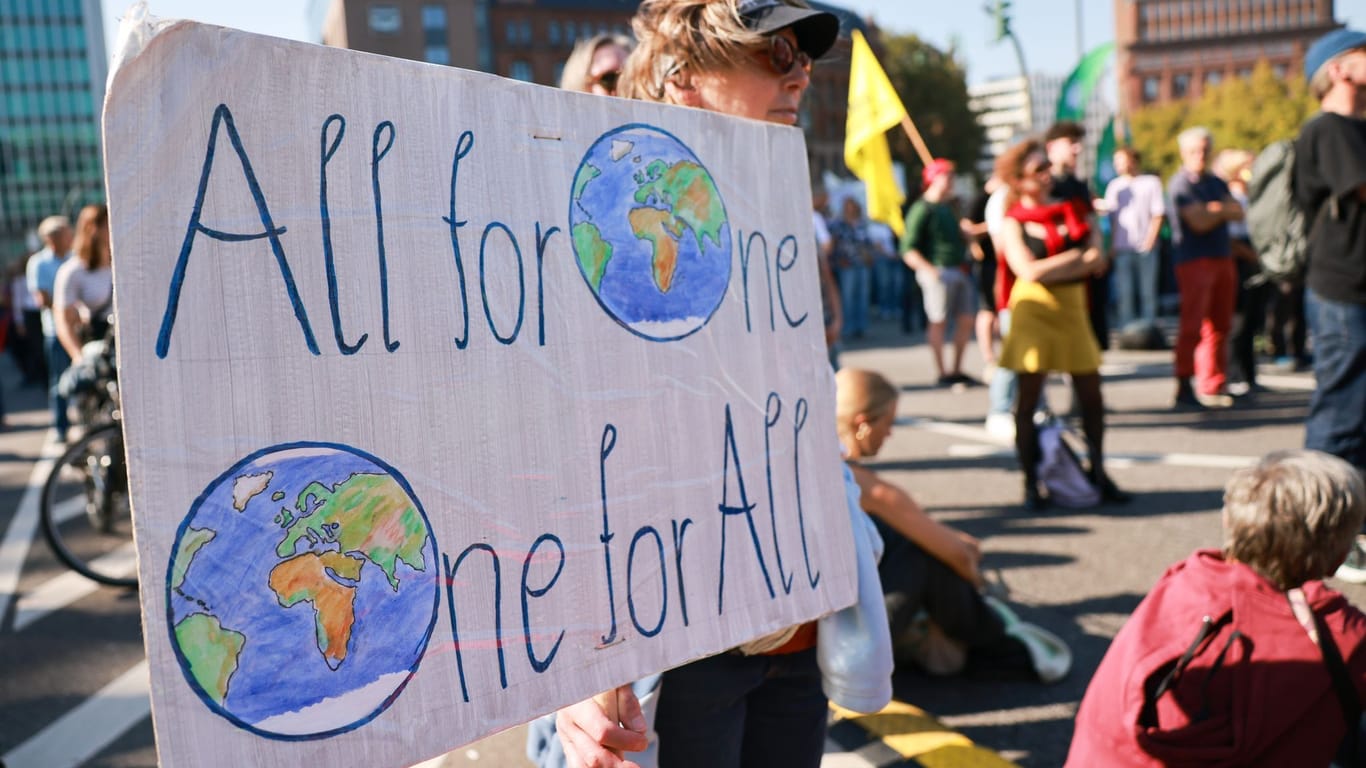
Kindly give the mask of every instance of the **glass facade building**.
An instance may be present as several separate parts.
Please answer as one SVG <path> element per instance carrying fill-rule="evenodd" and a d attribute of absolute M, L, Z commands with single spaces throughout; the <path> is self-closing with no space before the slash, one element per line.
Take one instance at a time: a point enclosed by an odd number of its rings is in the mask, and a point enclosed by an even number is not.
<path fill-rule="evenodd" d="M 104 200 L 100 129 L 99 125 L 107 71 L 100 0 L 0 0 L 0 264 L 6 264 L 27 254 L 29 235 L 43 217 L 58 213 L 73 215 L 81 205 Z"/>

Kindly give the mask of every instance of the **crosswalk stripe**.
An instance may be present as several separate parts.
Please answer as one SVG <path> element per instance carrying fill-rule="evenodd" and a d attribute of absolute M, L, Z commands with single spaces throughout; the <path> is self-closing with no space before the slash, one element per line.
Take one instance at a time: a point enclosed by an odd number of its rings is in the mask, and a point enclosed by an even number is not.
<path fill-rule="evenodd" d="M 1106 468 L 1122 468 L 1140 465 L 1180 466 L 1185 467 L 1220 469 L 1237 469 L 1254 464 L 1259 460 L 1255 457 L 1210 455 L 1181 453 L 1106 453 Z M 958 458 L 991 458 L 1014 457 L 1014 449 L 987 445 L 973 445 L 955 444 L 948 447 L 948 455 Z"/>
<path fill-rule="evenodd" d="M 150 714 L 149 679 L 148 663 L 144 660 L 128 670 L 92 696 L 35 735 L 0 758 L 7 768 L 63 768 L 81 764 Z"/>
<path fill-rule="evenodd" d="M 19 631 L 46 615 L 65 607 L 98 590 L 101 585 L 75 572 L 69 571 L 45 582 L 37 588 L 20 597 L 16 604 L 14 631 Z M 90 562 L 90 566 L 99 573 L 122 576 L 132 574 L 136 568 L 136 549 L 131 541 Z"/>
<path fill-rule="evenodd" d="M 992 435 L 982 428 L 916 417 L 903 417 L 896 420 L 896 424 L 947 436 L 976 441 L 976 445 L 952 445 L 947 449 L 950 456 L 961 458 L 1009 457 L 1014 455 L 1013 440 Z M 1138 465 L 1157 465 L 1220 469 L 1236 469 L 1251 465 L 1258 461 L 1258 457 L 1181 453 L 1129 453 L 1107 452 L 1106 459 L 1107 467 L 1124 467 Z"/>
<path fill-rule="evenodd" d="M 10 604 L 15 598 L 20 575 L 39 524 L 39 508 L 42 486 L 55 460 L 64 448 L 58 443 L 47 443 L 39 460 L 35 462 L 28 483 L 16 512 L 7 529 L 3 540 L 0 544 L 0 625 L 8 613 Z"/>

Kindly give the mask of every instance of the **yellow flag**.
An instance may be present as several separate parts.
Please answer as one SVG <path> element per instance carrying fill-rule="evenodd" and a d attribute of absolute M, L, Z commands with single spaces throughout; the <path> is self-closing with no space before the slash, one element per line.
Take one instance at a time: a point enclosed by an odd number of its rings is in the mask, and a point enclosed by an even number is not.
<path fill-rule="evenodd" d="M 844 152 L 846 165 L 865 185 L 867 193 L 867 214 L 870 219 L 887 223 L 900 238 L 904 228 L 900 207 L 905 198 L 895 183 L 890 152 L 885 133 L 890 128 L 900 123 L 906 111 L 887 76 L 861 33 L 856 30 L 852 33 L 853 38 L 845 148 Z"/>

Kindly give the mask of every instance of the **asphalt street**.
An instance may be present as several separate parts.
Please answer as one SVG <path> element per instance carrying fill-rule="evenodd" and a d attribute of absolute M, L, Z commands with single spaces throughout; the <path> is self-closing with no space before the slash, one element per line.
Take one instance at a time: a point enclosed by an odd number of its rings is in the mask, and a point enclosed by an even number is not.
<path fill-rule="evenodd" d="M 1110 640 L 1164 569 L 1198 547 L 1219 546 L 1221 490 L 1231 471 L 1272 450 L 1300 446 L 1312 376 L 1264 368 L 1261 381 L 1271 390 L 1240 401 L 1232 409 L 1197 413 L 1171 411 L 1170 352 L 1107 352 L 1103 371 L 1108 418 L 1107 446 L 1111 475 L 1136 498 L 1128 505 L 1027 514 L 1020 506 L 1021 482 L 1010 445 L 982 429 L 987 397 L 985 387 L 936 388 L 928 350 L 919 336 L 906 336 L 884 321 L 842 353 L 842 364 L 881 371 L 902 389 L 897 427 L 874 467 L 904 486 L 935 516 L 982 539 L 987 572 L 1003 583 L 1021 616 L 1061 635 L 1074 649 L 1072 674 L 1056 686 L 937 679 L 906 670 L 895 678 L 897 699 L 934 715 L 939 722 L 1021 766 L 1059 766 L 1065 757 L 1075 709 Z M 0 435 L 0 754 L 7 768 L 34 766 L 148 766 L 156 763 L 136 593 L 92 585 L 57 564 L 38 530 L 35 486 L 46 475 L 44 455 L 52 453 L 42 392 L 20 388 L 9 359 L 0 362 L 9 425 Z M 431 765 L 526 765 L 521 727 L 431 760 Z M 923 765 L 865 735 L 865 743 L 831 742 L 826 766 Z M 1072 399 L 1065 378 L 1056 378 L 1047 389 L 1053 411 L 1065 414 Z M 1366 601 L 1366 587 L 1337 584 L 1359 605 Z M 980 356 L 969 347 L 967 369 L 980 374 Z"/>

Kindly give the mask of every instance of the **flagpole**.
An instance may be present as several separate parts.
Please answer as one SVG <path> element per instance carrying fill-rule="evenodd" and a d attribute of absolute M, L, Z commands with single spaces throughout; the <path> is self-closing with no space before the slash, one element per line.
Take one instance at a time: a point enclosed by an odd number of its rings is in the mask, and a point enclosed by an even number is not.
<path fill-rule="evenodd" d="M 918 130 L 907 114 L 903 112 L 901 120 L 901 124 L 908 137 L 911 141 L 923 165 L 927 166 L 932 162 L 933 157 Z"/>

